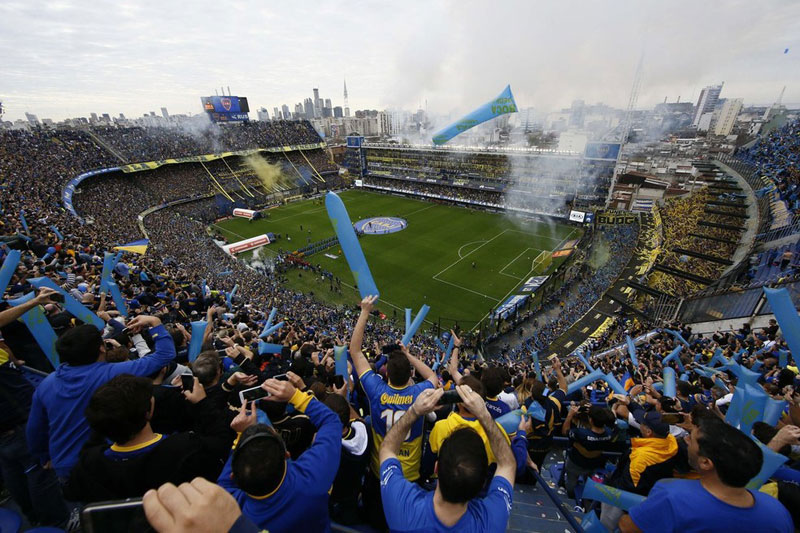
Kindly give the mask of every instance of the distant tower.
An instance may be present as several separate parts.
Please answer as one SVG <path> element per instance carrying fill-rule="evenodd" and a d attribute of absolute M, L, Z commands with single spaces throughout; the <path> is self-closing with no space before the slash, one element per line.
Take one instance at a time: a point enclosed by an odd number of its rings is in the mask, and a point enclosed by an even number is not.
<path fill-rule="evenodd" d="M 350 116 L 350 110 L 348 100 L 348 95 L 346 83 L 346 79 L 344 79 L 344 94 L 343 92 L 344 100 L 344 114 L 345 118 Z"/>

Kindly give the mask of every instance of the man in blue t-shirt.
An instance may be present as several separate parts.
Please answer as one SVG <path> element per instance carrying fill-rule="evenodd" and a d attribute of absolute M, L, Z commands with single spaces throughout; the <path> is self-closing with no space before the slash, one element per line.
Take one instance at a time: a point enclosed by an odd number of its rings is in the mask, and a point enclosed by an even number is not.
<path fill-rule="evenodd" d="M 438 377 L 424 362 L 410 354 L 406 347 L 401 345 L 388 356 L 386 365 L 387 382 L 374 372 L 362 351 L 363 335 L 377 296 L 366 296 L 360 304 L 361 312 L 352 335 L 349 352 L 363 389 L 369 401 L 373 445 L 370 461 L 370 469 L 364 480 L 364 506 L 367 510 L 369 522 L 377 529 L 385 529 L 384 517 L 380 512 L 381 505 L 378 481 L 380 464 L 377 452 L 387 433 L 408 411 L 420 393 L 433 388 L 438 384 Z M 423 420 L 414 418 L 417 422 L 407 429 L 404 440 L 398 453 L 406 479 L 413 481 L 419 479 L 422 454 L 423 430 Z M 412 368 L 424 381 L 415 384 L 412 378 Z"/>
<path fill-rule="evenodd" d="M 497 460 L 497 467 L 485 497 L 477 498 L 485 484 L 488 473 L 488 461 L 482 438 L 471 428 L 458 429 L 449 436 L 440 449 L 437 463 L 438 483 L 434 492 L 427 491 L 405 479 L 397 456 L 405 435 L 417 419 L 435 410 L 443 393 L 441 389 L 423 391 L 406 414 L 395 423 L 384 439 L 380 452 L 381 468 L 380 482 L 384 513 L 391 531 L 401 533 L 420 533 L 457 531 L 461 533 L 482 532 L 505 532 L 512 504 L 512 496 L 516 462 L 508 443 L 489 413 L 481 396 L 465 385 L 458 385 L 456 389 L 466 408 L 475 415 L 488 436 L 491 448 Z"/>
<path fill-rule="evenodd" d="M 761 469 L 764 455 L 756 443 L 742 432 L 712 415 L 695 418 L 695 427 L 687 438 L 689 462 L 700 476 L 699 480 L 662 480 L 655 485 L 644 502 L 633 508 L 619 521 L 619 527 L 623 533 L 646 531 L 679 531 L 683 532 L 726 531 L 791 532 L 795 529 L 790 514 L 778 500 L 763 493 L 745 488 L 747 484 Z"/>

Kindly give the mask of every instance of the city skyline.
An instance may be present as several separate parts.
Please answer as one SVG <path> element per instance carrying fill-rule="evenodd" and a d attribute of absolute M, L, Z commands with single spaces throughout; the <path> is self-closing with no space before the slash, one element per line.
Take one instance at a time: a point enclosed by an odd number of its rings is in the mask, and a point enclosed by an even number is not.
<path fill-rule="evenodd" d="M 352 1 L 346 11 L 332 1 L 298 6 L 263 6 L 250 2 L 174 4 L 100 2 L 91 10 L 71 0 L 56 3 L 11 1 L 0 5 L 0 44 L 5 66 L 0 98 L 6 110 L 5 120 L 23 119 L 26 112 L 56 120 L 95 113 L 137 117 L 166 106 L 171 114 L 202 113 L 199 97 L 214 94 L 215 87 L 230 86 L 233 94 L 249 98 L 251 110 L 288 106 L 291 112 L 315 88 L 336 107 L 344 108 L 342 81 L 347 78 L 350 109 L 418 109 L 427 99 L 429 112 L 444 115 L 461 113 L 491 98 L 509 82 L 520 107 L 553 111 L 568 107 L 575 98 L 625 108 L 639 57 L 643 55 L 644 73 L 638 108 L 648 108 L 667 99 L 696 102 L 703 87 L 725 81 L 725 94 L 743 98 L 746 105 L 771 104 L 785 85 L 784 103 L 800 102 L 800 4 L 782 1 L 757 4 L 736 1 L 707 5 L 681 1 L 647 7 L 631 1 L 546 5 L 510 4 L 499 10 L 479 3 L 408 3 L 393 6 Z M 223 28 L 208 14 L 220 9 L 228 22 Z M 410 30 L 404 27 L 410 19 L 416 23 Z"/>

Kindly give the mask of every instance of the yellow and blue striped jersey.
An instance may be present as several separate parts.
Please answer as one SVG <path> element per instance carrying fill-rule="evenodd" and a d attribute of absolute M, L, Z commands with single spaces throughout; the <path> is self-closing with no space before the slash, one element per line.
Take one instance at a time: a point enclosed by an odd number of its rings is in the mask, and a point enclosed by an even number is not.
<path fill-rule="evenodd" d="M 379 459 L 379 450 L 385 436 L 393 424 L 409 410 L 417 397 L 422 391 L 433 387 L 432 383 L 427 381 L 402 388 L 396 388 L 385 382 L 370 369 L 360 375 L 360 381 L 369 401 L 373 439 L 374 445 L 372 449 L 370 465 L 373 473 L 378 477 L 380 468 Z M 419 478 L 419 471 L 422 453 L 422 441 L 423 419 L 419 418 L 413 425 L 400 449 L 398 456 L 403 469 L 404 477 L 411 482 Z"/>

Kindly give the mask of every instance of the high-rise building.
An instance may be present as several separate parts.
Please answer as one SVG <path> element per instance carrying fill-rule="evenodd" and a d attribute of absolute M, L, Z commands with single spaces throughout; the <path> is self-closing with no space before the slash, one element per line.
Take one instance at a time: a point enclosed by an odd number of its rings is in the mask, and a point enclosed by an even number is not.
<path fill-rule="evenodd" d="M 701 118 L 705 113 L 713 112 L 713 111 L 717 104 L 724 82 L 719 85 L 705 87 L 701 92 L 694 114 L 692 124 L 694 126 L 698 126 Z"/>
<path fill-rule="evenodd" d="M 304 115 L 304 108 L 302 103 L 297 103 L 296 105 L 295 103 L 294 116 L 296 118 L 302 118 Z"/>
<path fill-rule="evenodd" d="M 262 108 L 258 109 L 257 114 L 258 121 L 269 121 L 269 115 L 268 110 L 264 107 L 260 107 Z"/>
<path fill-rule="evenodd" d="M 169 120 L 169 114 L 166 107 L 162 107 L 161 109 L 161 113 L 163 117 L 165 120 Z"/>
<path fill-rule="evenodd" d="M 283 104 L 281 110 L 282 108 L 283 119 L 287 120 L 291 118 L 291 114 L 289 108 L 286 104 Z"/>
<path fill-rule="evenodd" d="M 346 83 L 346 79 L 344 79 L 344 94 L 343 92 L 344 100 L 344 116 L 346 117 L 350 117 L 350 111 L 348 99 L 348 95 Z"/>
<path fill-rule="evenodd" d="M 324 102 L 325 102 L 325 108 L 332 108 L 332 104 L 331 99 L 327 98 L 326 98 Z"/>
<path fill-rule="evenodd" d="M 343 110 L 341 106 L 337 106 L 333 108 L 333 116 L 336 118 L 342 118 L 343 116 Z"/>
<path fill-rule="evenodd" d="M 321 110 L 322 106 L 322 102 L 319 96 L 319 88 L 313 88 L 314 112 L 315 119 L 322 116 L 322 112 Z"/>
<path fill-rule="evenodd" d="M 282 118 L 279 110 L 278 107 L 274 107 L 273 110 L 273 120 L 279 120 Z"/>
<path fill-rule="evenodd" d="M 732 99 L 726 99 L 719 109 L 713 128 L 713 134 L 718 135 L 725 136 L 730 134 L 738 116 L 743 106 L 743 99 L 739 98 Z"/>
<path fill-rule="evenodd" d="M 582 128 L 584 124 L 585 112 L 585 102 L 582 100 L 573 100 L 570 112 L 569 124 L 571 127 Z"/>
<path fill-rule="evenodd" d="M 34 114 L 26 112 L 25 115 L 26 119 L 31 126 L 37 126 L 39 125 L 39 121 L 38 117 Z"/>

